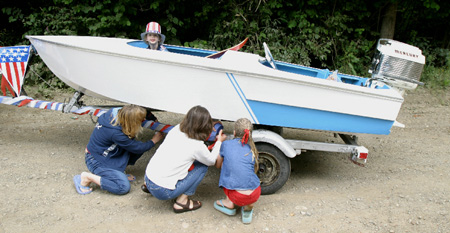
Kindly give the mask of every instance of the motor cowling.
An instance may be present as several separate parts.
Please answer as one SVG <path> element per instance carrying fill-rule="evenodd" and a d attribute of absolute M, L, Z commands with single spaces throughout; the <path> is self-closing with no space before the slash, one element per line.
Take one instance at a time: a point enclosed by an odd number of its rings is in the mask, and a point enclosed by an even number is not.
<path fill-rule="evenodd" d="M 418 84 L 423 85 L 420 81 L 421 76 L 425 62 L 425 56 L 422 55 L 422 51 L 418 48 L 414 46 L 390 39 L 379 39 L 374 57 L 369 71 L 372 75 L 372 79 L 382 80 L 382 81 L 395 88 L 402 90 L 412 90 L 416 88 Z"/>

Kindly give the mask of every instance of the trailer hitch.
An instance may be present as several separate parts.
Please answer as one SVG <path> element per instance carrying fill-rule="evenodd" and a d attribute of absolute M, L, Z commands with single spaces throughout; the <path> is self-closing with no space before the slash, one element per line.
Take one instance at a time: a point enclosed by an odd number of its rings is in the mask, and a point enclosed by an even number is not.
<path fill-rule="evenodd" d="M 80 100 L 83 95 L 84 97 L 84 93 L 76 91 L 73 96 L 67 104 L 64 104 L 63 111 L 61 112 L 65 113 L 69 113 L 82 107 L 83 106 L 83 102 L 81 101 Z M 74 108 L 76 109 L 73 109 Z"/>

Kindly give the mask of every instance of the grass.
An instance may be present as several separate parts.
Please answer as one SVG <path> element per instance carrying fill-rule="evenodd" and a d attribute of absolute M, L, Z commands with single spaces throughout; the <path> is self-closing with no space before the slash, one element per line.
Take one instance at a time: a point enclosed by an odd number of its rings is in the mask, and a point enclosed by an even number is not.
<path fill-rule="evenodd" d="M 446 66 L 446 67 L 425 66 L 424 70 L 422 74 L 421 82 L 425 83 L 425 87 L 429 89 L 439 89 L 444 90 L 449 88 L 450 86 L 450 67 Z"/>

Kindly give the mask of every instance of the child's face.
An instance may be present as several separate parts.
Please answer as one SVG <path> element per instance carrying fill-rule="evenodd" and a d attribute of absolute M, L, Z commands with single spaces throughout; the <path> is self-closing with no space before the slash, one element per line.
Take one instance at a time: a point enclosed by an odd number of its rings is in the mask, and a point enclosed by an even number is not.
<path fill-rule="evenodd" d="M 152 33 L 150 33 L 146 35 L 146 41 L 147 41 L 151 44 L 155 44 L 159 43 L 160 39 L 158 34 Z"/>

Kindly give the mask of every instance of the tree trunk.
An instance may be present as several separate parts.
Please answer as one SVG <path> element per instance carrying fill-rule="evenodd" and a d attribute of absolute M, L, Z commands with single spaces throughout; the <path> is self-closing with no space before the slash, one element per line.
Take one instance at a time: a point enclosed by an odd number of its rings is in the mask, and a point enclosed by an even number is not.
<path fill-rule="evenodd" d="M 396 17 L 397 7 L 398 3 L 396 2 L 394 3 L 389 3 L 389 4 L 385 9 L 384 13 L 382 17 L 382 22 L 380 34 L 380 38 L 393 39 L 395 30 Z"/>

